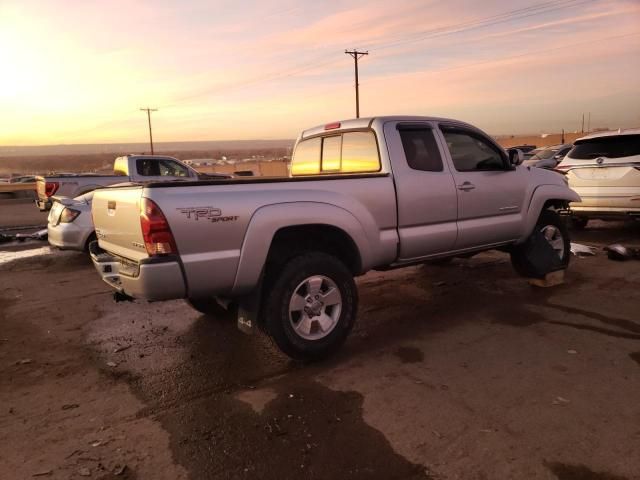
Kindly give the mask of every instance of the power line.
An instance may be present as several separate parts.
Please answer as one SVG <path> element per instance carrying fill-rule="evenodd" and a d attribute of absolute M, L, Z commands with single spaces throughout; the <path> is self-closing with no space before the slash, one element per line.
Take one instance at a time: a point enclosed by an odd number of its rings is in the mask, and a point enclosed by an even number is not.
<path fill-rule="evenodd" d="M 415 34 L 413 38 L 407 38 L 401 35 L 396 41 L 387 44 L 374 42 L 367 45 L 369 49 L 382 50 L 411 43 L 415 43 L 435 37 L 461 33 L 470 30 L 491 26 L 511 20 L 520 19 L 552 12 L 583 3 L 592 2 L 596 0 L 552 0 L 518 9 L 512 10 L 489 16 L 433 29 L 424 30 Z M 197 93 L 180 97 L 176 101 L 181 102 L 218 94 L 248 86 L 298 75 L 307 71 L 334 63 L 330 55 L 323 55 L 313 61 L 270 75 L 256 77 L 245 81 L 224 86 L 211 88 Z M 174 107 L 175 103 L 164 107 Z"/>
<path fill-rule="evenodd" d="M 351 51 L 345 50 L 344 53 L 350 55 L 354 59 L 355 75 L 355 90 L 356 112 L 356 118 L 360 118 L 359 109 L 359 90 L 358 67 L 358 60 L 364 56 L 368 55 L 368 51 L 366 52 L 361 52 L 355 49 Z"/>
<path fill-rule="evenodd" d="M 140 108 L 141 111 L 146 111 L 148 119 L 149 134 L 151 154 L 153 155 L 154 154 L 153 141 L 152 133 L 151 120 L 151 112 L 153 112 L 157 111 L 157 109 L 153 109 L 148 107 L 144 108 Z"/>
<path fill-rule="evenodd" d="M 496 25 L 504 22 L 523 19 L 528 17 L 540 15 L 594 1 L 596 0 L 554 0 L 515 10 L 505 12 L 491 16 L 468 21 L 427 30 L 413 34 L 413 38 L 406 38 L 398 37 L 398 40 L 387 43 L 372 43 L 367 45 L 369 49 L 381 50 L 418 42 L 436 37 L 444 36 Z"/>
<path fill-rule="evenodd" d="M 595 0 L 554 0 L 474 20 L 418 32 L 419 37 L 405 38 L 400 37 L 394 42 L 386 44 L 378 43 L 364 44 L 376 50 L 380 50 L 406 44 L 413 43 L 439 36 L 456 34 L 475 29 L 491 26 L 514 19 L 518 20 L 529 17 L 544 14 Z M 266 76 L 253 78 L 239 83 L 208 89 L 204 91 L 178 98 L 173 104 L 160 106 L 164 108 L 175 107 L 176 103 L 217 94 L 251 85 L 299 75 L 310 70 L 317 69 L 333 63 L 337 63 L 333 54 L 317 57 L 314 61 Z M 629 36 L 637 33 L 614 36 L 576 44 L 590 43 Z M 95 130 L 103 126 L 118 123 L 118 121 L 110 121 L 97 125 L 89 130 Z M 475 63 L 447 68 L 446 70 L 478 65 L 486 62 Z M 539 52 L 531 52 L 513 57 L 506 57 L 502 59 L 515 58 Z M 150 125 L 150 115 L 148 111 L 148 119 Z M 157 109 L 149 109 L 154 112 Z"/>

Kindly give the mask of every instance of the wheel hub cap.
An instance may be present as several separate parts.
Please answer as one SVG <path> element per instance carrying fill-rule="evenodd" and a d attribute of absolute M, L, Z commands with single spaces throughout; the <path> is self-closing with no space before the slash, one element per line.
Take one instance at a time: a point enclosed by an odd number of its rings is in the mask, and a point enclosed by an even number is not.
<path fill-rule="evenodd" d="M 295 288 L 289 303 L 289 321 L 295 333 L 306 340 L 318 340 L 327 336 L 335 327 L 340 316 L 342 305 L 342 299 L 340 291 L 335 282 L 328 277 L 320 275 L 315 275 L 305 279 Z"/>

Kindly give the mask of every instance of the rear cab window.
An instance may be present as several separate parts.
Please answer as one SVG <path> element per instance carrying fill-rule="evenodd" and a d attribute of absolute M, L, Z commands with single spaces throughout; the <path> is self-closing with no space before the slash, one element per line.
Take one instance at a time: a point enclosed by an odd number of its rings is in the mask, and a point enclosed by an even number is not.
<path fill-rule="evenodd" d="M 353 131 L 336 134 L 332 134 L 321 137 L 315 137 L 299 141 L 295 148 L 290 169 L 292 176 L 345 173 L 372 173 L 381 171 L 381 164 L 376 139 L 373 131 Z"/>
<path fill-rule="evenodd" d="M 128 159 L 125 157 L 117 157 L 114 163 L 114 175 L 119 176 L 128 176 Z"/>
<path fill-rule="evenodd" d="M 577 141 L 567 156 L 572 159 L 579 160 L 591 160 L 599 157 L 614 158 L 622 158 L 640 155 L 640 135 L 615 135 L 617 136 L 601 137 L 581 140 Z"/>

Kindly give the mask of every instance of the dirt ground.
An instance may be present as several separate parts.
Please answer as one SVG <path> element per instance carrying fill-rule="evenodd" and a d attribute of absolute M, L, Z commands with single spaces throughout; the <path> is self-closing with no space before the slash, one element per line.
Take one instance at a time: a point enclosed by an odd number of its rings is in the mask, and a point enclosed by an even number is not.
<path fill-rule="evenodd" d="M 505 253 L 487 253 L 446 266 L 413 267 L 386 273 L 373 272 L 358 280 L 361 298 L 358 323 L 344 349 L 333 359 L 316 365 L 298 365 L 280 354 L 264 336 L 243 336 L 232 323 L 202 316 L 182 302 L 116 304 L 84 254 L 46 253 L 0 264 L 0 478 L 9 480 L 34 478 L 157 479 L 510 479 L 611 480 L 640 479 L 640 270 L 637 262 L 613 263 L 600 250 L 595 257 L 573 258 L 565 285 L 539 290 L 514 275 Z M 600 247 L 615 240 L 640 243 L 640 225 L 596 224 L 574 239 Z"/>

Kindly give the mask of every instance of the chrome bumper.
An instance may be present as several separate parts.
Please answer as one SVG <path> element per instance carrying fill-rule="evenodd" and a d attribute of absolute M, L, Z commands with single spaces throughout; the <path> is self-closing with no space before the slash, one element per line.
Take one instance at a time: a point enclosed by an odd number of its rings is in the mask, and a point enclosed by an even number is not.
<path fill-rule="evenodd" d="M 95 268 L 105 282 L 119 293 L 135 298 L 157 301 L 184 298 L 186 294 L 186 288 L 181 268 L 176 256 L 152 258 L 146 259 L 138 263 L 112 255 L 100 248 L 96 240 L 89 245 L 89 252 Z"/>

